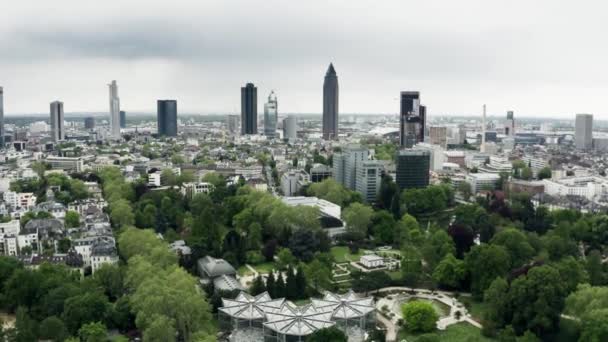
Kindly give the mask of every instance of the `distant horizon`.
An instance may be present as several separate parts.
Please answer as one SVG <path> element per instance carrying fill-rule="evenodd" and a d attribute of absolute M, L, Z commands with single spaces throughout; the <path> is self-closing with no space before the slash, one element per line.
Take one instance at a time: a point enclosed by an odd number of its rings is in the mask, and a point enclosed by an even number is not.
<path fill-rule="evenodd" d="M 573 114 L 569 117 L 564 117 L 547 114 L 549 117 L 534 115 L 522 115 L 518 116 L 515 112 L 515 120 L 524 120 L 528 121 L 533 120 L 570 121 L 574 121 L 577 113 Z M 103 117 L 109 117 L 109 113 L 102 111 L 74 111 L 64 113 L 65 117 L 67 118 L 92 116 L 96 118 Z M 178 112 L 178 116 L 215 116 L 240 115 L 240 112 Z M 48 117 L 50 113 L 23 113 L 17 114 L 4 112 L 5 118 L 17 118 Z M 443 114 L 437 115 L 429 115 L 430 118 L 481 118 L 481 114 Z M 398 117 L 398 113 L 340 113 L 340 119 L 352 116 L 393 116 Z M 120 109 L 126 112 L 127 116 L 131 115 L 136 116 L 156 116 L 156 111 L 131 111 Z M 322 116 L 322 113 L 306 112 L 279 112 L 280 117 L 288 115 Z M 487 119 L 506 119 L 506 113 L 495 114 L 487 113 Z M 608 119 L 605 120 L 599 119 L 594 115 L 594 122 L 608 122 Z"/>

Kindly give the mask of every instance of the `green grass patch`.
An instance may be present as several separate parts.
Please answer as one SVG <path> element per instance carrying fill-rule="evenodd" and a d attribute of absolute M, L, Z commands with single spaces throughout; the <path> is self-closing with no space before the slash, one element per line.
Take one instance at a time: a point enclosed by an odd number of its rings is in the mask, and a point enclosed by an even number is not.
<path fill-rule="evenodd" d="M 480 301 L 475 300 L 472 296 L 464 296 L 460 295 L 458 299 L 460 302 L 464 304 L 467 309 L 469 313 L 473 318 L 475 320 L 481 323 L 486 309 L 486 304 Z"/>
<path fill-rule="evenodd" d="M 404 329 L 399 332 L 398 339 L 399 341 L 404 340 L 408 342 L 415 342 L 422 338 L 420 337 L 427 335 L 431 335 L 436 336 L 438 341 L 443 342 L 491 342 L 496 340 L 485 337 L 481 334 L 481 330 L 465 322 L 461 322 L 450 326 L 445 331 L 439 331 L 429 334 L 413 334 Z"/>
<path fill-rule="evenodd" d="M 276 267 L 275 263 L 271 262 L 265 262 L 267 263 L 263 263 L 256 265 L 250 265 L 259 273 L 265 274 L 270 273 L 271 270 L 276 269 Z M 244 276 L 253 275 L 253 273 L 249 268 L 244 265 L 237 269 L 237 274 L 238 272 L 239 276 Z"/>
<path fill-rule="evenodd" d="M 359 261 L 360 257 L 364 255 L 363 250 L 360 249 L 357 254 L 351 254 L 349 247 L 343 246 L 336 246 L 331 248 L 331 253 L 336 263 L 344 263 L 352 261 Z"/>

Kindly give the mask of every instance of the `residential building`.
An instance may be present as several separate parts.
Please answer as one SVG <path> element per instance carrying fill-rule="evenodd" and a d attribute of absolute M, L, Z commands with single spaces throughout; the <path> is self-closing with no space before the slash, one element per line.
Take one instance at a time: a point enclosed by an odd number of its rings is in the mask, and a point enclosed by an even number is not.
<path fill-rule="evenodd" d="M 326 73 L 323 86 L 323 120 L 322 125 L 323 139 L 328 140 L 334 140 L 338 138 L 339 112 L 339 88 L 337 75 L 332 63 L 331 62 Z"/>
<path fill-rule="evenodd" d="M 582 150 L 590 150 L 593 145 L 593 114 L 577 114 L 575 122 L 575 145 L 577 149 Z"/>
<path fill-rule="evenodd" d="M 65 139 L 64 118 L 64 107 L 63 102 L 55 101 L 50 104 L 50 116 L 51 136 L 54 142 L 62 141 Z"/>
<path fill-rule="evenodd" d="M 177 125 L 177 100 L 157 100 L 157 118 L 158 134 L 159 136 L 176 137 L 178 132 Z"/>
<path fill-rule="evenodd" d="M 400 190 L 425 187 L 429 185 L 430 155 L 428 151 L 408 149 L 404 149 L 397 152 L 396 159 L 396 175 L 395 180 Z"/>
<path fill-rule="evenodd" d="M 252 83 L 247 83 L 246 86 L 241 88 L 241 135 L 249 135 L 258 133 L 257 126 L 257 87 Z"/>
<path fill-rule="evenodd" d="M 275 138 L 277 134 L 278 109 L 278 104 L 276 94 L 272 90 L 268 97 L 268 101 L 264 106 L 264 135 L 270 138 Z"/>

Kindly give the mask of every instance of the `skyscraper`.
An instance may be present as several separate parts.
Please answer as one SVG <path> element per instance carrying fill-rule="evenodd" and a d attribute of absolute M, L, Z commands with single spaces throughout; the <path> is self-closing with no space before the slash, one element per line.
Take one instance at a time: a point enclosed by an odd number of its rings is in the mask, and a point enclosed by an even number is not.
<path fill-rule="evenodd" d="M 264 135 L 270 138 L 274 138 L 276 135 L 278 115 L 278 107 L 277 98 L 273 90 L 268 97 L 268 101 L 264 106 Z"/>
<path fill-rule="evenodd" d="M 88 117 L 84 119 L 84 123 L 85 129 L 86 129 L 90 130 L 95 128 L 95 119 L 92 117 Z"/>
<path fill-rule="evenodd" d="M 117 84 L 114 79 L 109 85 L 109 98 L 110 114 L 111 136 L 114 138 L 120 138 L 120 100 L 118 96 L 118 88 Z"/>
<path fill-rule="evenodd" d="M 344 148 L 342 152 L 337 152 L 333 154 L 333 174 L 335 181 L 352 190 L 356 190 L 356 179 L 360 168 L 363 162 L 369 160 L 369 151 L 367 148 L 357 145 L 351 145 Z"/>
<path fill-rule="evenodd" d="M 291 115 L 289 116 L 283 120 L 283 139 L 290 141 L 292 141 L 296 140 L 297 136 L 297 117 Z"/>
<path fill-rule="evenodd" d="M 0 87 L 0 147 L 1 149 L 4 145 L 5 139 L 4 120 L 4 116 L 3 95 L 3 89 L 4 88 Z"/>
<path fill-rule="evenodd" d="M 364 201 L 371 203 L 376 202 L 377 196 L 379 192 L 381 183 L 381 176 L 383 169 L 383 165 L 380 161 L 372 160 L 363 161 L 357 171 L 356 183 L 355 187 L 357 192 L 361 193 Z"/>
<path fill-rule="evenodd" d="M 515 132 L 514 111 L 507 111 L 507 119 L 505 123 L 505 135 L 509 136 L 513 136 L 515 133 Z"/>
<path fill-rule="evenodd" d="M 50 104 L 50 118 L 51 132 L 51 136 L 54 142 L 62 141 L 65 139 L 64 122 L 64 109 L 63 102 L 55 101 Z"/>
<path fill-rule="evenodd" d="M 423 150 L 404 149 L 397 152 L 396 159 L 396 176 L 395 180 L 400 190 L 425 187 L 429 185 L 430 152 Z"/>
<path fill-rule="evenodd" d="M 120 128 L 126 128 L 126 112 L 124 111 L 120 111 Z"/>
<path fill-rule="evenodd" d="M 339 109 L 339 88 L 337 75 L 333 65 L 331 62 L 325 76 L 323 88 L 323 125 L 322 129 L 323 133 L 323 139 L 328 140 L 333 140 L 337 139 L 338 135 Z"/>
<path fill-rule="evenodd" d="M 238 133 L 239 116 L 237 115 L 228 115 L 227 118 L 227 129 L 229 134 L 232 135 L 237 135 Z"/>
<path fill-rule="evenodd" d="M 426 107 L 420 105 L 420 93 L 417 91 L 403 91 L 400 95 L 400 144 L 404 147 L 410 148 L 417 143 L 424 141 L 426 118 Z"/>
<path fill-rule="evenodd" d="M 177 100 L 157 100 L 157 114 L 158 136 L 166 136 L 173 137 L 177 136 Z"/>
<path fill-rule="evenodd" d="M 575 124 L 575 145 L 577 149 L 582 150 L 588 150 L 592 148 L 593 139 L 592 135 L 593 127 L 593 114 L 577 114 Z"/>
<path fill-rule="evenodd" d="M 253 83 L 247 83 L 245 87 L 241 87 L 241 135 L 257 134 L 257 89 Z"/>

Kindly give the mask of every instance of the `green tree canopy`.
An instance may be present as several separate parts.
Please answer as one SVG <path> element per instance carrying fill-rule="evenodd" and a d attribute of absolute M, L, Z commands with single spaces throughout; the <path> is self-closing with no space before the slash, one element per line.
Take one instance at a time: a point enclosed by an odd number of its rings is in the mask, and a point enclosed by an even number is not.
<path fill-rule="evenodd" d="M 439 317 L 432 304 L 428 302 L 416 300 L 403 304 L 402 309 L 403 318 L 404 318 L 407 329 L 413 332 L 422 333 L 434 331 Z"/>

